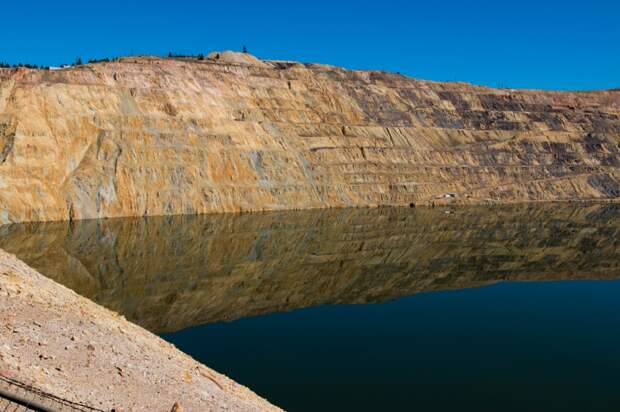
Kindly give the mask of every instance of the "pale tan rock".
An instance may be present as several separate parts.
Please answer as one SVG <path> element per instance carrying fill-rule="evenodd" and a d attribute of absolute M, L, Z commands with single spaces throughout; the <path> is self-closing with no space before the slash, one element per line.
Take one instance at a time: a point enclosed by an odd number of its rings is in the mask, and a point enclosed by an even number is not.
<path fill-rule="evenodd" d="M 620 91 L 572 92 L 496 89 L 465 84 L 423 81 L 378 71 L 349 71 L 331 66 L 257 60 L 251 55 L 225 52 L 217 59 L 167 59 L 135 57 L 55 71 L 0 68 L 0 223 L 108 217 L 355 206 L 426 204 L 433 202 L 502 202 L 604 198 L 617 200 L 620 195 Z"/>
<path fill-rule="evenodd" d="M 262 67 L 268 67 L 266 64 L 252 55 L 247 53 L 242 53 L 230 51 L 224 51 L 222 52 L 212 52 L 207 55 L 207 59 L 213 60 L 219 63 L 232 64 L 250 65 Z"/>

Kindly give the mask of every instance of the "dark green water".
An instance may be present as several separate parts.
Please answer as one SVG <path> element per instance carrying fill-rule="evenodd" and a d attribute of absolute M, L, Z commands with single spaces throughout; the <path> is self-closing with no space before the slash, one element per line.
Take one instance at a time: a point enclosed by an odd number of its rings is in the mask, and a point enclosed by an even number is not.
<path fill-rule="evenodd" d="M 13 253 L 43 273 L 157 333 L 197 359 L 249 387 L 279 406 L 292 411 L 339 410 L 560 410 L 564 411 L 619 410 L 620 400 L 620 280 L 620 208 L 616 205 L 538 205 L 530 206 L 423 209 L 334 210 L 234 215 L 124 219 L 6 226 L 0 228 L 0 247 Z"/>

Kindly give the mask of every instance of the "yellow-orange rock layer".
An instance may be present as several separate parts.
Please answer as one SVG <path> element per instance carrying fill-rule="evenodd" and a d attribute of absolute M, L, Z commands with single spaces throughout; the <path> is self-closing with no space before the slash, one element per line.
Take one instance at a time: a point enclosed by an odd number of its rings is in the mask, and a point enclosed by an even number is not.
<path fill-rule="evenodd" d="M 257 60 L 246 56 L 216 53 L 206 60 L 140 57 L 57 70 L 0 69 L 0 223 L 126 216 L 159 215 L 252 210 L 387 205 L 449 201 L 455 202 L 564 200 L 620 197 L 620 91 L 570 92 L 494 89 L 459 83 L 439 83 L 376 71 L 349 71 L 331 66 Z"/>

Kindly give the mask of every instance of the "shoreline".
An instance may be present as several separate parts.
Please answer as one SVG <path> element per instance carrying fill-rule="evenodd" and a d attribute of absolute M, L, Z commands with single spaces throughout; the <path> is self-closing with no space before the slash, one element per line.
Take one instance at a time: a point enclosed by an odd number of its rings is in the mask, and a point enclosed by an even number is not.
<path fill-rule="evenodd" d="M 474 199 L 468 201 L 439 198 L 434 201 L 428 201 L 416 203 L 402 204 L 368 205 L 338 206 L 324 206 L 301 208 L 273 208 L 251 209 L 235 211 L 209 211 L 202 213 L 181 213 L 145 215 L 127 215 L 72 219 L 44 220 L 25 220 L 0 224 L 0 228 L 7 227 L 12 225 L 31 224 L 84 222 L 89 221 L 135 218 L 153 218 L 187 216 L 207 216 L 230 215 L 259 214 L 285 212 L 295 212 L 329 210 L 364 209 L 398 209 L 421 208 L 448 207 L 521 206 L 548 204 L 581 204 L 585 205 L 606 204 L 620 204 L 620 197 L 616 198 L 567 199 L 531 200 L 517 200 L 513 201 L 499 200 L 486 200 Z"/>

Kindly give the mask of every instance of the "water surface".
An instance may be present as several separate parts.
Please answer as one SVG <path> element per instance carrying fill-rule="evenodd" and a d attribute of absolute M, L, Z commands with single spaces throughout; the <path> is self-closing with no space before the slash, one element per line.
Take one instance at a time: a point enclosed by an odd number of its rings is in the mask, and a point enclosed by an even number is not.
<path fill-rule="evenodd" d="M 613 410 L 620 405 L 617 372 L 620 368 L 620 264 L 620 208 L 616 205 L 550 205 L 416 209 L 355 209 L 251 214 L 117 219 L 5 226 L 0 228 L 0 247 L 14 254 L 48 276 L 162 336 L 186 352 L 289 410 L 508 410 Z"/>

